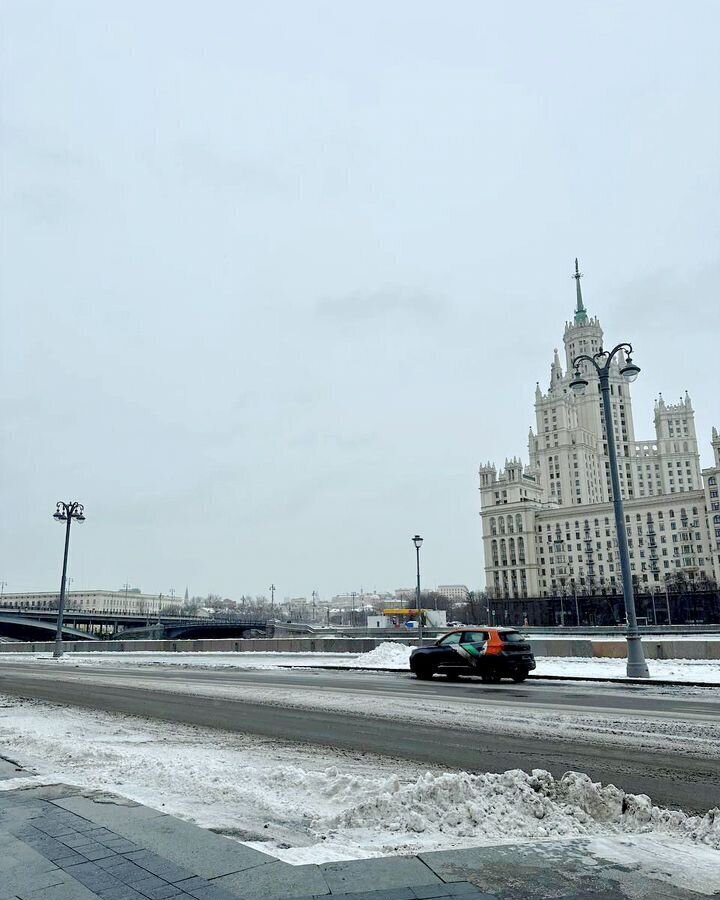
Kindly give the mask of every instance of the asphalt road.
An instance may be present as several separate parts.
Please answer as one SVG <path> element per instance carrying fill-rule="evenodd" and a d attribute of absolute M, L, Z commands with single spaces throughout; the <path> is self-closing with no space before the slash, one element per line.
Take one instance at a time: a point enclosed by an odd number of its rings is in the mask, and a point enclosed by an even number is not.
<path fill-rule="evenodd" d="M 76 668 L 45 661 L 38 663 L 1 663 L 0 693 L 195 725 L 256 734 L 272 738 L 353 749 L 471 771 L 545 768 L 558 777 L 568 770 L 586 771 L 594 780 L 613 783 L 630 792 L 649 794 L 656 803 L 700 813 L 720 804 L 720 763 L 679 753 L 596 744 L 589 740 L 523 738 L 493 733 L 491 715 L 484 730 L 469 730 L 390 719 L 379 719 L 348 712 L 287 708 L 243 700 L 242 686 L 280 686 L 297 690 L 342 690 L 397 700 L 399 709 L 415 699 L 452 697 L 502 706 L 504 713 L 516 706 L 519 714 L 529 708 L 557 711 L 635 712 L 652 718 L 695 719 L 717 724 L 720 719 L 720 689 L 683 695 L 676 690 L 665 693 L 655 688 L 565 683 L 484 685 L 476 680 L 419 682 L 405 674 L 386 675 L 346 672 L 254 670 L 200 670 Z M 238 693 L 228 697 L 211 697 L 162 690 L 171 682 L 190 685 L 234 685 Z"/>

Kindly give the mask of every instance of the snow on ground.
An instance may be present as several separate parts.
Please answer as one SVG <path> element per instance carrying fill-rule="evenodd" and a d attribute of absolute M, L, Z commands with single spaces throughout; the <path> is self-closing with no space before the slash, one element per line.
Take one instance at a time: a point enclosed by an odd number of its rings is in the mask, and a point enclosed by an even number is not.
<path fill-rule="evenodd" d="M 626 678 L 626 660 L 600 657 L 536 657 L 536 668 L 532 674 L 594 678 Z M 647 661 L 651 679 L 681 682 L 699 682 L 709 684 L 720 684 L 720 660 L 671 659 L 655 660 L 651 659 Z"/>
<path fill-rule="evenodd" d="M 345 653 L 323 653 L 251 652 L 226 653 L 210 652 L 110 652 L 68 653 L 61 660 L 61 664 L 73 666 L 149 667 L 262 669 L 284 667 L 320 668 L 324 666 L 349 668 L 407 670 L 413 646 L 394 642 L 384 642 L 373 650 L 363 654 Z M 581 657 L 537 657 L 535 674 L 595 678 L 625 678 L 625 659 Z M 667 659 L 648 661 L 651 678 L 682 682 L 688 681 L 720 685 L 720 660 Z M 52 653 L 19 654 L 0 654 L 0 663 L 26 660 L 51 659 Z"/>
<path fill-rule="evenodd" d="M 720 891 L 720 811 L 699 817 L 655 807 L 648 797 L 593 783 L 585 774 L 568 773 L 559 780 L 542 770 L 476 774 L 444 770 L 367 754 L 329 750 L 112 714 L 60 707 L 43 702 L 0 697 L 0 753 L 38 773 L 0 783 L 0 790 L 10 790 L 30 784 L 60 782 L 114 792 L 201 825 L 296 864 L 534 840 L 593 837 L 589 852 L 606 859 L 618 852 L 617 837 L 640 858 L 645 852 L 638 836 L 655 844 L 655 862 L 664 858 L 659 848 L 669 841 L 694 863 L 716 873 L 714 889 Z"/>

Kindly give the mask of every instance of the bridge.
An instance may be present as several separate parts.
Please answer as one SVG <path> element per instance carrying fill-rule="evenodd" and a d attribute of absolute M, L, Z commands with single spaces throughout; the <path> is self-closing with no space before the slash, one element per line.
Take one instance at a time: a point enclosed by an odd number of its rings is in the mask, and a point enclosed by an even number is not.
<path fill-rule="evenodd" d="M 180 616 L 162 616 L 160 620 L 150 623 L 147 616 L 134 614 L 106 614 L 66 610 L 64 617 L 63 636 L 69 640 L 96 640 L 112 638 L 126 640 L 145 639 L 162 640 L 175 639 L 243 637 L 260 633 L 270 636 L 274 625 L 263 620 L 235 619 L 210 619 L 206 617 Z M 17 641 L 42 641 L 54 638 L 56 630 L 57 610 L 17 608 L 12 610 L 0 609 L 0 641 L 4 638 Z"/>
<path fill-rule="evenodd" d="M 161 640 L 206 639 L 254 636 L 261 632 L 268 637 L 268 629 L 272 629 L 272 624 L 262 620 L 209 621 L 205 620 L 201 622 L 176 620 L 172 622 L 168 621 L 147 626 L 122 629 L 111 636 L 116 639 L 129 640 Z"/>
<path fill-rule="evenodd" d="M 20 613 L 8 613 L 0 610 L 0 639 L 4 638 L 18 641 L 39 641 L 54 640 L 56 633 L 56 617 L 43 619 L 28 617 Z M 69 624 L 64 624 L 62 631 L 63 638 L 70 640 L 84 640 L 95 641 L 99 639 L 96 635 L 90 632 L 76 628 Z"/>

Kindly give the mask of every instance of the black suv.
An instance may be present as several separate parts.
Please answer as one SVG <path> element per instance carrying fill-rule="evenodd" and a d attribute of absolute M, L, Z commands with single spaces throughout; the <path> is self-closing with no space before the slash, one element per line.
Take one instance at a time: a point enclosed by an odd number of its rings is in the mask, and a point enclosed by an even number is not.
<path fill-rule="evenodd" d="M 417 648 L 412 652 L 410 659 L 410 670 L 420 679 L 430 679 L 435 674 L 442 674 L 454 680 L 461 675 L 478 675 L 486 682 L 495 683 L 505 676 L 521 683 L 536 666 L 532 651 L 526 637 L 513 628 L 479 627 L 452 631 L 440 638 L 434 646 Z"/>

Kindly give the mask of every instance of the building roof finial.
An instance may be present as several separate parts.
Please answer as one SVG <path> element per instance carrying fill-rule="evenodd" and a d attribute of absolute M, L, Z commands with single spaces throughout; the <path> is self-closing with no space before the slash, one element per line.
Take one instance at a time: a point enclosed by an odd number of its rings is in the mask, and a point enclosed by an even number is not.
<path fill-rule="evenodd" d="M 588 320 L 587 314 L 583 302 L 580 283 L 580 278 L 584 276 L 580 273 L 578 259 L 575 257 L 575 271 L 572 276 L 576 281 L 576 309 L 574 317 L 574 321 L 576 325 L 582 325 L 587 324 Z"/>

